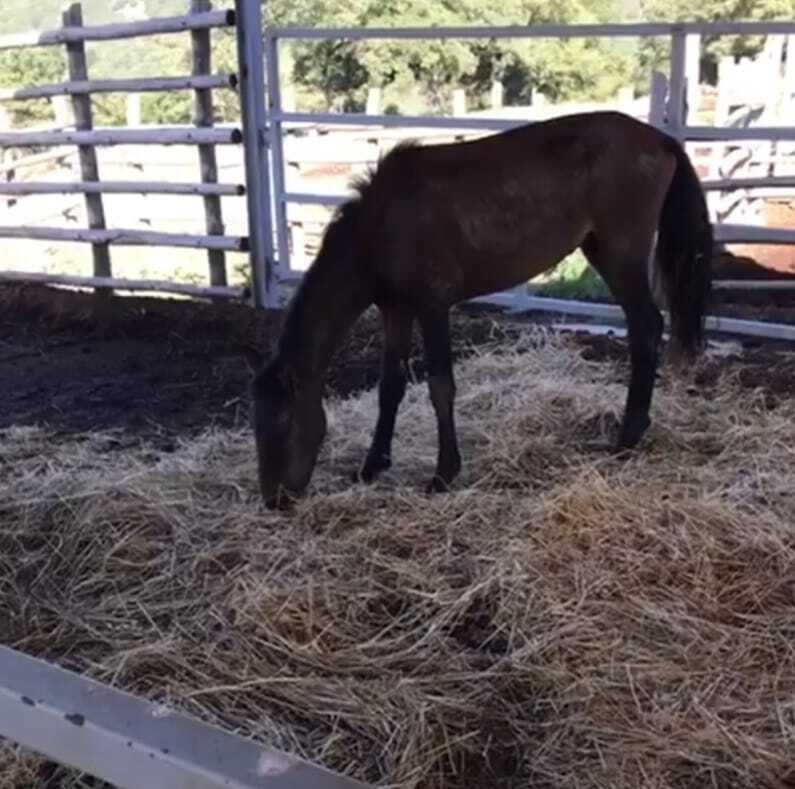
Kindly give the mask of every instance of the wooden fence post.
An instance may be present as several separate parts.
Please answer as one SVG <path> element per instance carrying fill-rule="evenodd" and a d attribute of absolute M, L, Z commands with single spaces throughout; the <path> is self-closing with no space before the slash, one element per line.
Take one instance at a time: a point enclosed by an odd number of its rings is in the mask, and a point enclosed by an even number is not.
<path fill-rule="evenodd" d="M 467 114 L 466 97 L 465 89 L 458 89 L 454 89 L 452 98 L 453 106 L 453 116 L 463 116 Z"/>
<path fill-rule="evenodd" d="M 126 125 L 132 128 L 136 128 L 142 126 L 142 102 L 140 93 L 129 93 L 126 97 Z"/>
<path fill-rule="evenodd" d="M 211 37 L 209 29 L 191 31 L 192 47 L 193 76 L 198 76 L 211 73 L 212 58 Z M 214 121 L 212 91 L 208 89 L 196 89 L 194 102 L 195 112 L 194 124 L 198 127 L 213 127 Z M 203 199 L 205 212 L 206 228 L 208 235 L 225 235 L 220 197 L 216 195 L 205 195 Z M 199 145 L 198 149 L 202 183 L 218 183 L 218 169 L 214 145 Z M 226 286 L 227 278 L 224 252 L 219 250 L 208 251 L 210 282 L 211 286 Z M 191 0 L 190 9 L 191 13 L 201 13 L 210 11 L 212 7 L 211 0 Z"/>
<path fill-rule="evenodd" d="M 492 109 L 500 109 L 503 107 L 504 99 L 504 88 L 501 81 L 494 80 L 491 85 L 490 94 L 490 105 Z"/>
<path fill-rule="evenodd" d="M 69 75 L 71 81 L 88 81 L 87 64 L 84 41 L 66 43 Z M 89 131 L 93 128 L 91 95 L 86 93 L 72 95 L 72 102 L 76 131 Z M 96 182 L 100 180 L 95 146 L 89 144 L 78 147 L 82 181 Z M 85 196 L 88 223 L 90 230 L 106 230 L 106 225 L 103 204 L 101 194 L 87 194 Z M 94 243 L 92 247 L 93 255 L 94 277 L 112 277 L 109 247 L 107 243 Z M 62 17 L 64 27 L 83 27 L 82 7 L 79 3 L 74 3 L 64 11 Z M 102 288 L 96 291 L 108 294 L 110 290 Z"/>

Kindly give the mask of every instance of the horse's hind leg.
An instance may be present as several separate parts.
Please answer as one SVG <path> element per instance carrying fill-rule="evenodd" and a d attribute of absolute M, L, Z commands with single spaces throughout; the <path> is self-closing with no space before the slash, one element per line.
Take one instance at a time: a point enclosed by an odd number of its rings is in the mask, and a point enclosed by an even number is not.
<path fill-rule="evenodd" d="M 625 313 L 629 336 L 631 363 L 631 374 L 625 410 L 617 441 L 617 450 L 633 448 L 640 440 L 650 424 L 650 411 L 663 328 L 663 319 L 654 301 L 650 288 L 647 269 L 649 252 L 653 240 L 638 244 L 633 253 L 624 248 L 619 253 L 602 244 L 591 235 L 583 243 L 582 248 L 587 258 L 603 278 Z"/>
<path fill-rule="evenodd" d="M 411 348 L 413 318 L 410 313 L 395 307 L 381 307 L 384 333 L 384 345 L 382 359 L 382 373 L 379 385 L 379 414 L 372 442 L 361 470 L 356 475 L 357 480 L 371 483 L 380 472 L 389 468 L 391 464 L 391 449 L 395 426 L 397 412 L 406 390 L 407 364 Z"/>
<path fill-rule="evenodd" d="M 420 322 L 422 331 L 428 370 L 428 383 L 431 400 L 436 414 L 439 446 L 436 472 L 428 488 L 429 492 L 445 491 L 461 469 L 461 461 L 457 441 L 454 418 L 455 385 L 454 381 L 448 309 L 431 311 L 420 316 Z"/>

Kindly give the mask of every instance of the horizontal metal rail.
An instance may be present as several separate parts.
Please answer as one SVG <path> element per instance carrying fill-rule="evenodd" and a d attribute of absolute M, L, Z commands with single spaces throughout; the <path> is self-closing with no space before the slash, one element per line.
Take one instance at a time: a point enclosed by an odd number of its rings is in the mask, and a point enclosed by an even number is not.
<path fill-rule="evenodd" d="M 181 144 L 194 145 L 217 144 L 238 144 L 243 140 L 240 129 L 175 127 L 170 128 L 136 129 L 97 129 L 86 131 L 8 132 L 0 132 L 0 147 L 15 147 L 41 145 L 61 146 L 66 144 L 85 145 L 166 145 Z"/>
<path fill-rule="evenodd" d="M 795 229 L 748 225 L 726 224 L 716 224 L 715 229 L 715 236 L 717 240 L 723 243 L 770 244 L 795 244 Z"/>
<path fill-rule="evenodd" d="M 777 290 L 782 291 L 791 290 L 795 290 L 795 277 L 791 279 L 717 279 L 712 281 L 711 286 L 714 290 Z M 549 283 L 544 283 L 530 282 L 527 287 L 529 293 L 538 293 L 549 287 Z"/>
<path fill-rule="evenodd" d="M 0 36 L 0 50 L 40 46 L 48 46 L 91 41 L 108 41 L 163 34 L 177 33 L 187 31 L 231 26 L 235 24 L 235 14 L 233 10 L 221 10 L 181 16 L 156 18 L 132 22 L 78 27 L 67 27 L 47 32 L 33 32 Z"/>
<path fill-rule="evenodd" d="M 517 313 L 536 310 L 561 314 L 584 315 L 624 322 L 625 317 L 622 308 L 617 305 L 531 296 L 523 294 L 500 293 L 472 299 L 472 303 L 488 304 L 505 308 Z M 741 319 L 718 316 L 707 316 L 705 323 L 707 330 L 795 342 L 795 325 Z"/>
<path fill-rule="evenodd" d="M 193 76 L 92 80 L 76 81 L 0 90 L 0 101 L 4 102 L 43 98 L 64 95 L 111 93 L 117 92 L 132 93 L 157 92 L 196 89 L 210 89 L 229 88 L 234 89 L 237 85 L 237 76 L 233 74 L 218 74 Z"/>
<path fill-rule="evenodd" d="M 343 195 L 334 195 L 330 194 L 326 195 L 310 193 L 287 192 L 282 195 L 282 201 L 290 203 L 326 205 L 329 206 L 335 206 L 344 202 L 349 198 Z"/>
<path fill-rule="evenodd" d="M 211 249 L 227 251 L 247 251 L 248 241 L 246 237 L 228 236 L 212 236 L 145 231 L 130 229 L 69 229 L 53 227 L 11 226 L 0 226 L 0 238 L 7 238 L 100 244 L 108 244 L 126 246 L 154 246 L 184 248 Z"/>
<path fill-rule="evenodd" d="M 698 142 L 744 140 L 777 141 L 788 141 L 795 140 L 795 127 L 754 126 L 742 128 L 732 127 L 687 126 L 682 128 L 681 132 L 688 142 Z"/>
<path fill-rule="evenodd" d="M 485 117 L 463 117 L 392 115 L 374 115 L 351 113 L 283 112 L 274 111 L 269 112 L 269 118 L 275 121 L 285 123 L 308 124 L 322 123 L 328 125 L 334 125 L 398 127 L 485 130 L 506 130 L 529 124 L 527 120 L 489 118 Z"/>
<path fill-rule="evenodd" d="M 90 774 L 124 789 L 366 789 L 365 785 L 282 752 L 273 750 L 195 719 L 4 647 L 0 647 L 0 735 L 57 761 Z"/>
<path fill-rule="evenodd" d="M 779 228 L 748 225 L 726 224 L 716 224 L 715 229 L 716 240 L 723 243 L 791 244 L 795 244 L 795 229 Z M 350 199 L 350 195 L 321 194 L 300 192 L 285 192 L 282 196 L 282 200 L 288 203 L 311 204 L 334 206 L 338 205 Z"/>
<path fill-rule="evenodd" d="M 337 126 L 356 126 L 430 128 L 476 130 L 507 130 L 538 122 L 531 119 L 503 119 L 478 116 L 472 117 L 373 115 L 369 114 L 272 111 L 270 116 L 274 121 L 297 124 L 321 124 Z M 795 128 L 785 127 L 756 126 L 747 128 L 726 127 L 687 126 L 682 128 L 681 132 L 688 142 L 699 142 L 743 140 L 795 141 Z"/>
<path fill-rule="evenodd" d="M 25 196 L 43 194 L 152 194 L 240 196 L 245 194 L 245 186 L 237 184 L 164 182 L 124 181 L 74 182 L 30 182 L 18 181 L 4 182 L 0 181 L 0 195 L 8 195 Z"/>
<path fill-rule="evenodd" d="M 513 292 L 500 292 L 471 299 L 463 304 L 482 304 L 506 309 L 510 313 L 519 313 L 535 311 L 593 317 L 625 323 L 625 316 L 621 307 L 614 304 L 570 300 L 536 296 Z M 705 320 L 705 329 L 726 333 L 795 342 L 795 325 L 741 319 L 719 316 L 708 316 Z M 299 272 L 291 272 L 279 280 L 284 284 L 297 287 L 303 278 L 303 274 Z"/>
<path fill-rule="evenodd" d="M 64 275 L 36 272 L 0 271 L 0 281 L 9 282 L 46 284 L 80 288 L 106 288 L 121 291 L 170 293 L 196 297 L 219 299 L 242 299 L 245 295 L 245 289 L 232 286 L 208 286 L 162 280 L 135 280 L 111 277 L 86 277 L 74 275 Z"/>
<path fill-rule="evenodd" d="M 747 189 L 764 189 L 795 188 L 795 176 L 767 176 L 769 177 L 722 179 L 706 179 L 702 181 L 702 187 L 708 191 L 725 191 Z"/>
<path fill-rule="evenodd" d="M 741 279 L 731 280 L 727 279 L 713 281 L 712 286 L 714 290 L 757 290 L 780 291 L 795 290 L 795 278 L 788 280 L 745 280 Z"/>
<path fill-rule="evenodd" d="M 669 36 L 675 33 L 721 35 L 735 35 L 790 34 L 795 33 L 795 21 L 762 21 L 758 22 L 701 22 L 673 23 L 536 25 L 450 27 L 401 27 L 319 28 L 291 27 L 271 28 L 266 31 L 266 36 L 277 39 L 328 40 L 338 39 L 353 40 L 369 39 L 424 40 L 457 39 L 526 38 L 639 37 L 656 37 Z"/>

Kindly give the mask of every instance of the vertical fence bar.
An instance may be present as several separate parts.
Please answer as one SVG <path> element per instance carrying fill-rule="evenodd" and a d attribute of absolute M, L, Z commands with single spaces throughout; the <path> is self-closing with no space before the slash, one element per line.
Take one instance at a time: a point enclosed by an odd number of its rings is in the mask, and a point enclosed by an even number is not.
<path fill-rule="evenodd" d="M 701 39 L 700 34 L 687 34 L 686 39 L 686 54 L 685 77 L 686 85 L 685 90 L 687 111 L 690 118 L 694 117 L 699 109 L 701 100 L 700 79 Z"/>
<path fill-rule="evenodd" d="M 269 160 L 267 151 L 263 61 L 261 5 L 258 0 L 235 0 L 240 91 L 246 177 L 246 189 L 253 301 L 256 307 L 279 307 L 279 290 L 274 258 Z"/>
<path fill-rule="evenodd" d="M 656 71 L 652 73 L 650 93 L 649 120 L 649 124 L 661 129 L 665 126 L 666 105 L 666 101 L 668 90 L 668 80 L 666 76 L 660 72 Z"/>
<path fill-rule="evenodd" d="M 285 175 L 283 139 L 283 127 L 280 120 L 271 118 L 270 125 L 270 145 L 272 158 L 274 198 L 278 262 L 280 269 L 285 272 L 290 270 L 288 231 L 286 207 L 284 197 L 285 191 Z M 266 53 L 267 85 L 269 100 L 269 113 L 274 113 L 278 116 L 282 111 L 279 57 L 279 40 L 270 31 L 266 31 Z"/>
<path fill-rule="evenodd" d="M 792 98 L 795 93 L 795 35 L 788 35 L 786 45 L 785 78 L 784 86 L 785 88 L 785 94 L 784 98 L 787 109 L 791 107 Z M 789 119 L 793 118 L 791 114 L 787 118 Z"/>
<path fill-rule="evenodd" d="M 69 76 L 71 81 L 88 81 L 87 61 L 84 42 L 66 43 Z M 92 130 L 93 125 L 91 95 L 87 94 L 73 94 L 72 101 L 76 129 L 82 131 Z M 82 181 L 100 181 L 95 147 L 90 145 L 80 145 L 78 149 Z M 106 224 L 103 204 L 101 194 L 85 194 L 85 200 L 89 229 L 106 229 Z M 94 276 L 101 277 L 110 277 L 112 273 L 110 256 L 108 244 L 92 244 Z M 63 13 L 62 18 L 64 27 L 83 27 L 82 7 L 79 3 L 73 3 Z M 109 289 L 102 288 L 97 292 L 110 293 Z"/>
<path fill-rule="evenodd" d="M 212 59 L 211 34 L 209 29 L 191 30 L 192 50 L 192 75 L 197 76 L 211 75 Z M 194 95 L 194 105 L 195 113 L 194 124 L 198 127 L 211 127 L 214 123 L 212 89 L 197 89 Z M 209 235 L 224 235 L 224 228 L 220 195 L 205 195 L 203 199 L 205 214 L 206 230 Z M 218 174 L 215 147 L 211 145 L 198 145 L 198 152 L 202 183 L 218 183 Z M 219 250 L 208 250 L 208 256 L 210 280 L 211 285 L 226 286 L 227 276 L 224 251 Z M 200 13 L 210 11 L 212 7 L 211 0 L 190 0 L 190 13 Z"/>
<path fill-rule="evenodd" d="M 684 29 L 675 27 L 672 35 L 671 58 L 671 65 L 669 85 L 669 95 L 667 111 L 669 132 L 684 143 L 684 129 L 686 125 L 687 115 L 685 98 L 686 84 L 686 41 L 687 37 Z"/>

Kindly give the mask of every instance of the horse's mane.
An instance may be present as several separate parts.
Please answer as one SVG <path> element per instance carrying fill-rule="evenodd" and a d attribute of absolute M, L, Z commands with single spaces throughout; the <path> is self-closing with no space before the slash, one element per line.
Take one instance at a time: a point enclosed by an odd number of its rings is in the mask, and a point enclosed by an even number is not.
<path fill-rule="evenodd" d="M 400 142 L 384 155 L 380 157 L 378 163 L 352 179 L 349 187 L 355 192 L 354 196 L 337 206 L 324 232 L 318 258 L 335 248 L 341 248 L 347 244 L 351 238 L 355 238 L 361 215 L 362 202 L 370 192 L 377 175 L 403 152 L 420 146 L 419 142 L 413 139 L 409 139 Z M 314 264 L 305 272 L 303 285 L 298 290 L 297 297 L 300 301 L 302 296 L 303 286 L 314 281 L 318 274 L 317 268 Z"/>
<path fill-rule="evenodd" d="M 370 189 L 376 176 L 396 158 L 404 151 L 421 147 L 420 141 L 414 138 L 410 138 L 398 142 L 395 146 L 386 153 L 380 156 L 378 162 L 374 165 L 369 165 L 366 171 L 352 178 L 350 182 L 350 188 L 356 193 L 356 197 L 351 202 L 356 202 L 364 198 L 366 194 Z M 348 203 L 347 202 L 341 206 L 343 210 Z"/>
<path fill-rule="evenodd" d="M 400 142 L 379 159 L 378 163 L 353 179 L 349 184 L 355 195 L 338 206 L 324 232 L 319 251 L 314 262 L 307 270 L 288 308 L 283 332 L 279 342 L 281 346 L 292 342 L 299 333 L 299 327 L 310 292 L 323 288 L 328 279 L 329 267 L 336 268 L 340 262 L 349 257 L 346 253 L 354 247 L 361 224 L 362 204 L 373 186 L 376 177 L 398 157 L 405 151 L 419 147 L 419 143 L 412 139 Z M 278 369 L 276 361 L 269 366 L 272 371 Z"/>

